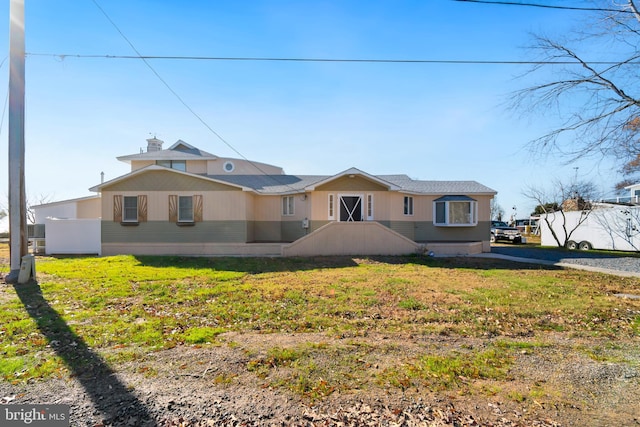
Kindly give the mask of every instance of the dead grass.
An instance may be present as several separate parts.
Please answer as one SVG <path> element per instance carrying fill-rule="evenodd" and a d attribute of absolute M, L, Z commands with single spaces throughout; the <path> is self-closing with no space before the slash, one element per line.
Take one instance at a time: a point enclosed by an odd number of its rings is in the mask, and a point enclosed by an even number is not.
<path fill-rule="evenodd" d="M 388 393 L 391 389 L 405 394 L 446 393 L 472 399 L 496 399 L 529 408 L 534 406 L 589 407 L 597 404 L 580 397 L 606 385 L 606 381 L 576 382 L 561 376 L 568 363 L 597 370 L 611 363 L 628 376 L 633 396 L 638 387 L 640 320 L 640 300 L 615 298 L 614 293 L 640 293 L 640 282 L 636 279 L 483 259 L 428 259 L 417 257 L 270 259 L 147 257 L 120 256 L 116 257 L 37 258 L 38 285 L 21 298 L 38 298 L 51 309 L 47 319 L 31 317 L 13 287 L 0 287 L 0 375 L 9 383 L 65 375 L 65 362 L 57 356 L 46 329 L 66 324 L 79 343 L 84 343 L 118 370 L 134 365 L 133 373 L 151 377 L 165 374 L 149 355 L 187 348 L 213 352 L 224 351 L 235 362 L 215 372 L 218 384 L 226 386 L 253 378 L 265 386 L 285 389 L 308 400 L 324 400 L 337 393 Z M 186 358 L 181 369 L 190 369 Z"/>

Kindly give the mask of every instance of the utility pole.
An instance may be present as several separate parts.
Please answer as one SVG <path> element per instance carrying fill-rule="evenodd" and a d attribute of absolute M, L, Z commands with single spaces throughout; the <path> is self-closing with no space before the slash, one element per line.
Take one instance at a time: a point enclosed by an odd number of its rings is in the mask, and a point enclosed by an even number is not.
<path fill-rule="evenodd" d="M 10 55 L 9 62 L 10 66 L 9 87 L 8 150 L 9 208 L 10 256 L 10 273 L 5 278 L 6 283 L 17 283 L 20 271 L 22 257 L 28 254 L 26 216 L 25 175 L 24 171 L 25 159 L 25 35 L 24 0 L 10 0 Z"/>

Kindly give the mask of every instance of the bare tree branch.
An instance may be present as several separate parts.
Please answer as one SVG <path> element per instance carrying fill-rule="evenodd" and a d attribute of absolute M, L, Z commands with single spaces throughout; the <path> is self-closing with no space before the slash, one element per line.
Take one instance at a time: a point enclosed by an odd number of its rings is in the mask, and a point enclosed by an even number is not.
<path fill-rule="evenodd" d="M 635 0 L 628 0 L 618 6 L 619 12 L 608 9 L 605 15 L 596 17 L 593 23 L 569 34 L 566 42 L 539 35 L 534 37 L 531 50 L 542 61 L 521 78 L 535 77 L 543 71 L 552 68 L 553 73 L 546 73 L 546 80 L 529 86 L 513 94 L 511 105 L 513 109 L 528 113 L 536 111 L 552 116 L 557 123 L 551 130 L 532 141 L 529 145 L 536 154 L 560 154 L 568 162 L 596 154 L 628 162 L 635 160 L 640 154 L 640 126 L 630 127 L 629 123 L 640 117 L 640 93 L 638 89 L 639 69 L 637 63 L 640 58 L 640 10 Z M 585 53 L 591 54 L 597 45 L 602 55 L 620 57 L 616 64 L 606 65 L 601 63 L 602 58 L 586 58 Z M 576 65 L 548 65 L 553 62 L 571 62 Z"/>

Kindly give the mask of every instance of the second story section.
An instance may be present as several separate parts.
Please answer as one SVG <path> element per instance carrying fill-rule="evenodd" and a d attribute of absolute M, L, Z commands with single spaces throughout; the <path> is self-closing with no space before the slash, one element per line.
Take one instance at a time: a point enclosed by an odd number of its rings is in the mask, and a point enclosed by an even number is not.
<path fill-rule="evenodd" d="M 165 143 L 155 137 L 147 140 L 147 151 L 141 150 L 140 154 L 121 156 L 116 159 L 130 164 L 132 172 L 151 165 L 156 165 L 194 174 L 209 175 L 283 175 L 285 170 L 276 166 L 241 159 L 223 158 L 199 149 L 183 141 L 179 140 L 166 150 L 161 147 Z"/>

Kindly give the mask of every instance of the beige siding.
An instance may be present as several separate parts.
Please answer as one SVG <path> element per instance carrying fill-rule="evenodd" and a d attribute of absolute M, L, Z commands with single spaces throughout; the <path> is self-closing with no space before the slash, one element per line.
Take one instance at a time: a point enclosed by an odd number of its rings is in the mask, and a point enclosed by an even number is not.
<path fill-rule="evenodd" d="M 419 245 L 376 222 L 343 223 L 333 222 L 283 248 L 283 256 L 338 255 L 402 255 L 414 253 L 420 249 Z"/>
<path fill-rule="evenodd" d="M 245 160 L 239 159 L 220 158 L 215 160 L 209 160 L 207 163 L 206 173 L 210 175 L 220 175 L 229 173 L 235 175 L 254 175 L 259 174 L 276 175 L 280 175 L 284 173 L 282 168 L 258 162 L 250 162 Z M 234 165 L 234 169 L 232 172 L 228 172 L 223 169 L 226 162 L 230 162 Z"/>
<path fill-rule="evenodd" d="M 203 195 L 203 221 L 209 221 L 246 220 L 247 206 L 247 201 L 252 196 L 247 193 L 239 191 L 212 191 L 208 192 L 196 191 L 156 191 L 152 192 L 136 191 L 130 191 L 118 192 L 108 191 L 103 193 L 102 197 L 103 201 L 101 218 L 108 220 L 113 221 L 113 195 L 118 194 L 124 196 L 130 196 L 147 195 L 148 217 L 148 221 L 169 221 L 169 195 L 187 196 L 198 195 Z"/>
<path fill-rule="evenodd" d="M 310 218 L 312 213 L 311 210 L 311 198 L 300 194 L 291 195 L 294 199 L 294 215 L 282 216 L 282 202 L 283 196 L 258 196 L 255 198 L 254 211 L 254 220 L 259 221 L 278 221 L 289 222 L 291 221 L 300 222 L 305 218 Z"/>
<path fill-rule="evenodd" d="M 92 199 L 82 200 L 78 201 L 77 206 L 76 219 L 93 219 L 101 217 L 101 198 L 93 198 Z"/>
<path fill-rule="evenodd" d="M 493 196 L 473 196 L 478 202 L 478 221 L 490 221 L 491 212 L 490 207 L 490 202 Z"/>
<path fill-rule="evenodd" d="M 139 192 L 156 191 L 227 191 L 241 191 L 241 189 L 233 186 L 215 182 L 206 179 L 180 174 L 168 169 L 166 170 L 155 170 L 144 172 L 139 174 L 103 187 L 103 192 L 114 191 L 135 191 Z"/>
<path fill-rule="evenodd" d="M 254 206 L 254 221 L 280 221 L 282 216 L 281 213 L 282 207 L 281 196 L 256 196 Z"/>
<path fill-rule="evenodd" d="M 207 172 L 207 161 L 205 160 L 200 160 L 196 161 L 187 161 L 186 164 L 186 171 L 190 173 L 199 174 L 206 174 Z"/>
<path fill-rule="evenodd" d="M 361 192 L 386 191 L 387 188 L 377 183 L 364 178 L 360 176 L 355 176 L 351 178 L 347 175 L 342 177 L 338 178 L 316 188 L 317 191 L 346 191 Z"/>
<path fill-rule="evenodd" d="M 139 160 L 133 160 L 135 161 L 131 161 L 131 171 L 133 171 L 147 167 L 153 165 L 155 165 L 155 161 L 151 160 L 143 160 L 145 161 Z"/>

